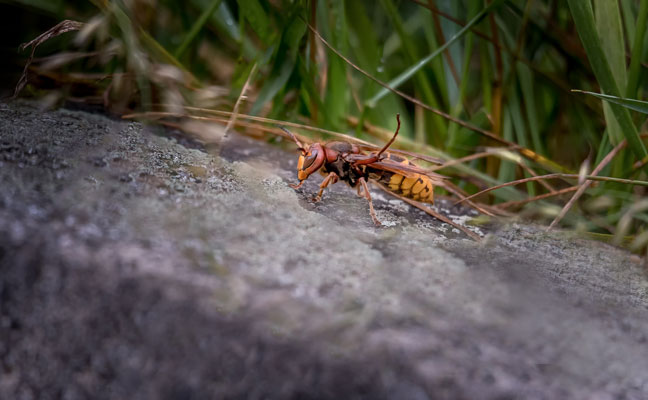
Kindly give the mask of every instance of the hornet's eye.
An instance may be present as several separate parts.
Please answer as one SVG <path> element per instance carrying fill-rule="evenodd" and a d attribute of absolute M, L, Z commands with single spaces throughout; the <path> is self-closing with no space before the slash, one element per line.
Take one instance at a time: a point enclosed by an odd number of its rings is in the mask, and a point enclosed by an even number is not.
<path fill-rule="evenodd" d="M 298 179 L 301 181 L 305 180 L 313 173 L 319 169 L 324 165 L 326 152 L 319 143 L 315 143 L 304 153 L 299 157 L 298 164 Z"/>
<path fill-rule="evenodd" d="M 305 156 L 299 158 L 301 162 L 303 157 L 303 162 L 299 163 L 302 164 L 300 169 L 308 169 L 313 163 L 316 159 L 318 155 L 318 153 L 317 149 L 313 149 L 313 150 L 308 152 Z"/>

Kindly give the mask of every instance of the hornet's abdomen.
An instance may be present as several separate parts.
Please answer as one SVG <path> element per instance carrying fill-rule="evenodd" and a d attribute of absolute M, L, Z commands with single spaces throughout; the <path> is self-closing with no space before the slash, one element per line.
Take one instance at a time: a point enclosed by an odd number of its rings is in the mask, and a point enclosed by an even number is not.
<path fill-rule="evenodd" d="M 376 180 L 393 192 L 416 201 L 430 203 L 434 203 L 434 185 L 428 176 L 420 174 L 414 174 L 409 177 L 388 171 L 376 171 L 374 168 L 370 173 L 370 177 Z M 406 159 L 389 153 L 387 158 L 405 165 L 415 165 Z"/>

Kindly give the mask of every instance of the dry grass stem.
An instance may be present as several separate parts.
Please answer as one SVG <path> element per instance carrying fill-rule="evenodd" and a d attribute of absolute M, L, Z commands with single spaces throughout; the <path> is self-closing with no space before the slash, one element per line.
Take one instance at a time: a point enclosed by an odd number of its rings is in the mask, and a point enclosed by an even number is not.
<path fill-rule="evenodd" d="M 579 187 L 575 194 L 569 200 L 547 228 L 546 231 L 550 231 L 566 214 L 585 191 L 591 185 L 592 181 L 591 180 L 587 180 L 579 185 Z M 604 167 L 608 165 L 611 160 L 627 145 L 627 141 L 625 139 L 617 145 L 613 150 L 608 153 L 594 169 L 591 175 L 596 176 Z"/>
<path fill-rule="evenodd" d="M 246 93 L 255 74 L 257 68 L 257 64 L 255 63 L 252 68 L 248 77 L 235 104 L 229 121 L 225 129 L 225 135 L 226 137 L 230 130 L 236 121 L 238 114 L 239 107 L 242 102 L 246 97 Z"/>
<path fill-rule="evenodd" d="M 27 78 L 29 68 L 34 58 L 36 48 L 44 42 L 52 38 L 67 32 L 76 31 L 80 30 L 85 24 L 81 22 L 70 20 L 64 20 L 50 29 L 29 42 L 25 43 L 20 46 L 21 51 L 31 46 L 31 52 L 26 63 L 21 76 L 15 88 L 12 98 L 16 98 L 27 83 L 28 79 Z"/>

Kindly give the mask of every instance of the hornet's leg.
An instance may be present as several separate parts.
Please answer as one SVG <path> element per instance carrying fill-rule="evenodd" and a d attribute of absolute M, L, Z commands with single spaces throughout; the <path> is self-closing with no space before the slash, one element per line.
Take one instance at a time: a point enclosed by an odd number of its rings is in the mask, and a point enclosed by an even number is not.
<path fill-rule="evenodd" d="M 366 199 L 368 200 L 370 209 L 370 213 L 373 221 L 376 226 L 380 226 L 382 225 L 379 220 L 378 220 L 374 210 L 372 201 L 368 187 L 366 181 L 363 176 L 358 179 L 362 186 L 364 193 Z"/>
<path fill-rule="evenodd" d="M 297 189 L 298 189 L 302 186 L 304 181 L 302 180 L 301 182 L 300 180 L 298 184 L 289 184 L 290 187 L 296 190 Z"/>
<path fill-rule="evenodd" d="M 338 180 L 338 175 L 334 172 L 330 172 L 328 175 L 320 185 L 320 189 L 316 197 L 315 197 L 314 201 L 320 201 L 324 190 L 329 184 L 335 184 Z"/>

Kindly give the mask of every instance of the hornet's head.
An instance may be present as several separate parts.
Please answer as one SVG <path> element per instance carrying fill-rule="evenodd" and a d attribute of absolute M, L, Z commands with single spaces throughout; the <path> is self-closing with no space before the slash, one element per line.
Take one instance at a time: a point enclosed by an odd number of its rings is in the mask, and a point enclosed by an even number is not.
<path fill-rule="evenodd" d="M 303 149 L 300 149 L 302 153 L 299 157 L 298 162 L 298 179 L 301 181 L 305 180 L 312 174 L 321 168 L 325 162 L 325 151 L 320 143 L 313 143 L 307 150 Z"/>
<path fill-rule="evenodd" d="M 326 160 L 326 151 L 320 143 L 313 143 L 307 150 L 293 133 L 283 127 L 280 128 L 289 135 L 297 145 L 301 153 L 298 160 L 298 178 L 300 182 L 304 181 L 312 174 L 321 168 L 324 164 Z"/>

